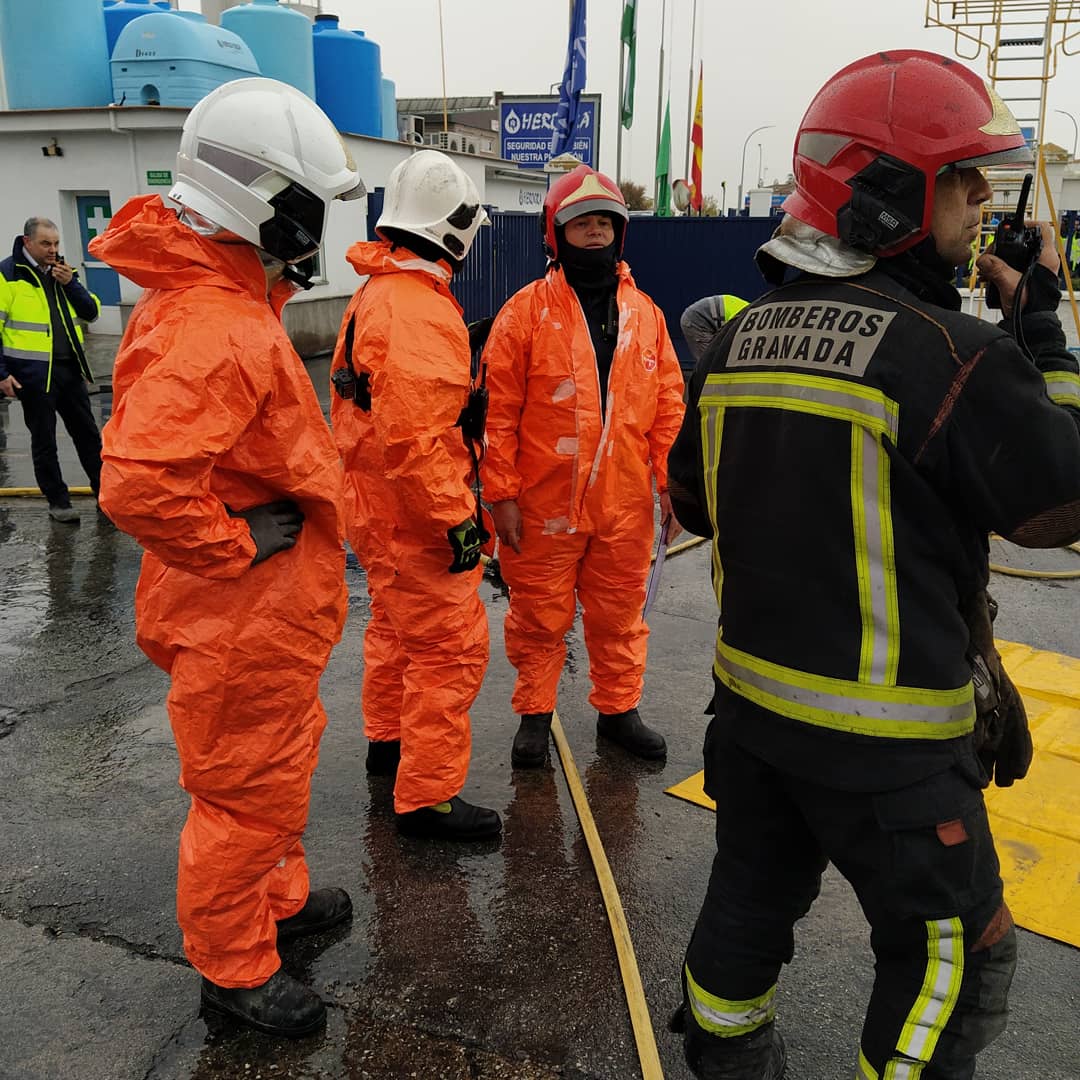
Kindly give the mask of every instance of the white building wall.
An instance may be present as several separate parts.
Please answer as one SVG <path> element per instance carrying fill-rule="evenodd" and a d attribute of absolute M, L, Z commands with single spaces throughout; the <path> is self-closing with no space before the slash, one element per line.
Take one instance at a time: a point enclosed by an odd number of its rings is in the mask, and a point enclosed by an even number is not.
<path fill-rule="evenodd" d="M 58 223 L 65 252 L 76 253 L 80 245 L 75 198 L 77 194 L 108 193 L 114 214 L 131 196 L 146 193 L 165 195 L 169 187 L 150 185 L 147 172 L 175 170 L 175 161 L 185 109 L 112 109 L 0 112 L 0 191 L 5 192 L 0 209 L 0 257 L 6 256 L 12 239 L 21 232 L 25 219 L 32 215 L 50 217 Z M 358 279 L 344 256 L 350 244 L 367 237 L 367 199 L 333 204 L 329 216 L 321 263 L 324 278 L 288 306 L 342 299 L 354 292 Z M 534 174 L 515 179 L 512 164 L 460 154 L 450 154 L 474 181 L 483 203 L 505 210 L 540 210 L 545 187 Z M 344 136 L 367 188 L 385 187 L 392 169 L 414 149 L 403 143 L 356 136 Z M 120 277 L 121 306 L 106 308 L 91 330 L 100 333 L 118 333 L 141 290 L 130 281 Z M 44 156 L 41 149 L 55 139 L 63 156 Z M 343 304 L 334 302 L 327 310 L 337 313 Z"/>

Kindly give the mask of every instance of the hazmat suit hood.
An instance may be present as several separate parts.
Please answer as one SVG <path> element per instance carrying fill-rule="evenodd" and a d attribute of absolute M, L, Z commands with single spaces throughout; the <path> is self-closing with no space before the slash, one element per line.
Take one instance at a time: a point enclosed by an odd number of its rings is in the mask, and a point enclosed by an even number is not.
<path fill-rule="evenodd" d="M 426 272 L 448 286 L 452 276 L 452 270 L 447 260 L 440 260 L 436 262 L 423 258 L 401 245 L 395 246 L 386 240 L 373 241 L 361 241 L 353 244 L 346 253 L 347 260 L 360 276 L 408 271 L 421 271 Z"/>
<path fill-rule="evenodd" d="M 179 220 L 175 209 L 165 205 L 157 194 L 130 199 L 114 216 L 106 232 L 89 244 L 89 252 L 144 289 L 176 290 L 198 285 L 225 288 L 261 299 L 266 296 L 266 277 L 258 250 L 248 242 L 226 243 L 203 236 Z M 294 291 L 290 283 L 278 283 L 271 294 L 277 312 Z"/>

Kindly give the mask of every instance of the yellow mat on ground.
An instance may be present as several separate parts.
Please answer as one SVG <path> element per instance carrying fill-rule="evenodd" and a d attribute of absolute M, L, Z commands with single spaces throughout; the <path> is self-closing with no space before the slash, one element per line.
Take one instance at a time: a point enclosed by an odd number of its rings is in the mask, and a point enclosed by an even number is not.
<path fill-rule="evenodd" d="M 1019 926 L 1080 948 L 1080 660 L 1014 643 L 997 642 L 1008 672 L 1022 693 L 1027 709 L 1036 754 L 1027 777 L 1010 788 L 988 787 L 986 799 L 1005 884 L 1006 898 Z M 712 810 L 716 807 L 703 790 L 703 771 L 667 789 L 667 793 Z"/>

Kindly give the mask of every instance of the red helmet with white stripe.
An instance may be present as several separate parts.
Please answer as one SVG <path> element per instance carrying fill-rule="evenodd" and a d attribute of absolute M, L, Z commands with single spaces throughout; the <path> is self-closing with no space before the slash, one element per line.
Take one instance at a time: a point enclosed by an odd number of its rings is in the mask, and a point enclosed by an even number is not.
<path fill-rule="evenodd" d="M 826 83 L 811 103 L 800 125 L 794 151 L 795 192 L 784 201 L 783 209 L 793 217 L 866 252 L 891 255 L 912 247 L 930 232 L 936 176 L 947 169 L 1031 161 L 1031 152 L 1016 120 L 997 93 L 963 64 L 940 55 L 914 49 L 876 53 L 848 65 Z"/>
<path fill-rule="evenodd" d="M 621 255 L 625 238 L 625 227 L 629 216 L 624 198 L 617 184 L 608 177 L 586 165 L 582 164 L 553 183 L 546 196 L 542 216 L 542 224 L 544 248 L 549 257 L 556 258 L 558 254 L 557 226 L 562 226 L 574 218 L 585 214 L 604 213 L 612 215 L 616 222 L 616 237 L 617 253 Z"/>

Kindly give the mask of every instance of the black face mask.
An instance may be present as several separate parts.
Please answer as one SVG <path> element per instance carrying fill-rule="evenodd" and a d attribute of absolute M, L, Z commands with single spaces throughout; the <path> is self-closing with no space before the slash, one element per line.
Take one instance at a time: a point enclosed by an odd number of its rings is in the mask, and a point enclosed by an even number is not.
<path fill-rule="evenodd" d="M 618 261 L 617 240 L 602 248 L 578 248 L 566 242 L 563 230 L 559 227 L 557 234 L 559 256 L 557 261 L 563 268 L 567 278 L 572 286 L 584 288 L 601 288 L 614 286 L 617 281 L 616 266 Z"/>

